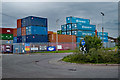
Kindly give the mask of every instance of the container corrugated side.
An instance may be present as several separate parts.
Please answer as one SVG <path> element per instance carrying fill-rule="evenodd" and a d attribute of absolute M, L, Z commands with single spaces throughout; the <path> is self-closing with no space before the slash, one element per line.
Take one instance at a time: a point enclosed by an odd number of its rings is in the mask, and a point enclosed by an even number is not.
<path fill-rule="evenodd" d="M 27 42 L 25 43 L 33 42 L 31 43 L 40 42 L 48 42 L 48 36 L 46 35 L 25 35 L 27 36 L 22 36 L 22 42 Z"/>
<path fill-rule="evenodd" d="M 16 37 L 17 37 L 17 28 L 13 30 L 13 36 Z"/>
<path fill-rule="evenodd" d="M 103 36 L 106 37 L 108 36 L 108 32 L 103 32 Z M 97 32 L 98 37 L 99 36 L 102 36 L 102 32 Z"/>
<path fill-rule="evenodd" d="M 21 28 L 21 27 L 22 23 L 21 25 L 22 20 L 20 19 L 18 19 L 17 22 L 17 28 Z"/>
<path fill-rule="evenodd" d="M 0 28 L 0 34 L 13 34 L 13 28 Z"/>
<path fill-rule="evenodd" d="M 30 27 L 26 27 L 26 35 L 32 35 L 36 34 L 41 35 L 47 35 L 48 34 L 47 27 L 34 26 L 28 26 Z"/>
<path fill-rule="evenodd" d="M 26 35 L 26 27 L 22 27 L 21 30 L 21 35 L 24 36 Z"/>
<path fill-rule="evenodd" d="M 21 28 L 17 28 L 17 36 L 21 36 Z"/>
<path fill-rule="evenodd" d="M 49 35 L 49 42 L 56 42 L 57 41 L 56 37 L 58 36 L 58 42 L 73 42 L 71 41 L 76 42 L 76 36 L 74 35 L 61 35 L 57 34 L 59 35 L 53 34 L 51 35 Z"/>
<path fill-rule="evenodd" d="M 38 26 L 47 27 L 47 18 L 37 17 L 33 16 L 29 16 L 27 17 L 22 19 L 22 27 L 24 27 L 27 26 L 25 27 L 30 26 Z"/>
<path fill-rule="evenodd" d="M 86 24 L 90 24 L 90 20 L 88 19 L 81 18 L 75 17 L 66 17 L 66 23 L 79 23 Z"/>
<path fill-rule="evenodd" d="M 1 39 L 4 40 L 13 40 L 13 34 L 0 34 L 0 41 Z"/>
<path fill-rule="evenodd" d="M 13 37 L 13 43 L 17 43 L 17 37 Z"/>

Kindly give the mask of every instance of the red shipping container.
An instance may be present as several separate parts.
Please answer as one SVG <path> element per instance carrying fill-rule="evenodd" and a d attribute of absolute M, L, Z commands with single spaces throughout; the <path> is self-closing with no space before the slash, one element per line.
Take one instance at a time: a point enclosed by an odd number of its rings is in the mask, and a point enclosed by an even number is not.
<path fill-rule="evenodd" d="M 48 31 L 48 34 L 53 34 L 53 31 Z"/>
<path fill-rule="evenodd" d="M 21 35 L 24 36 L 26 35 L 26 27 L 22 27 L 21 30 Z"/>
<path fill-rule="evenodd" d="M 58 37 L 58 42 L 73 42 L 71 41 L 76 42 L 76 36 L 74 35 L 65 35 L 57 34 L 59 35 L 53 34 L 52 34 L 48 36 L 49 38 L 48 37 L 50 43 L 51 42 L 56 42 L 57 39 L 55 38 Z"/>
<path fill-rule="evenodd" d="M 18 19 L 17 22 L 17 28 L 21 28 L 22 23 L 21 25 L 21 19 Z"/>
<path fill-rule="evenodd" d="M 95 35 L 97 38 L 97 30 L 95 30 Z"/>
<path fill-rule="evenodd" d="M 13 30 L 13 36 L 16 37 L 17 35 L 17 28 Z"/>
<path fill-rule="evenodd" d="M 0 34 L 13 34 L 13 28 L 0 28 Z"/>

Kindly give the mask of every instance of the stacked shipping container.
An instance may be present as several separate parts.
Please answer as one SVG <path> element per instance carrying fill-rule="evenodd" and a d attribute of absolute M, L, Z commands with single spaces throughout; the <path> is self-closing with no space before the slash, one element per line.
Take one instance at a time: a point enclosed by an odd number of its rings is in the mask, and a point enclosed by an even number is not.
<path fill-rule="evenodd" d="M 67 35 L 76 35 L 76 40 L 78 41 L 75 41 L 79 43 L 81 39 L 82 39 L 86 36 L 88 35 L 89 36 L 94 36 L 95 34 L 96 26 L 95 25 L 91 25 L 90 22 L 90 20 L 88 19 L 79 18 L 75 17 L 66 17 L 66 23 L 68 24 L 61 25 L 62 34 Z"/>
<path fill-rule="evenodd" d="M 22 42 L 26 43 L 28 43 L 32 42 L 30 43 L 35 42 L 47 42 L 48 40 L 47 33 L 48 35 L 47 28 L 47 18 L 36 17 L 34 16 L 29 16 L 27 17 L 22 19 L 18 19 L 17 22 L 17 32 L 16 29 L 13 31 L 18 33 L 16 34 L 18 35 L 14 34 L 14 41 L 12 42 L 16 43 L 20 43 Z"/>
<path fill-rule="evenodd" d="M 14 32 L 17 32 L 17 36 L 15 33 L 14 35 L 13 41 L 14 40 L 13 42 L 16 43 L 37 43 L 44 42 L 48 42 L 48 37 L 47 22 L 47 18 L 44 18 L 32 16 L 28 16 L 28 17 L 22 19 L 18 19 L 17 22 L 17 29 L 14 30 Z M 15 46 L 18 44 L 14 45 Z M 15 50 L 14 51 L 15 53 Z"/>
<path fill-rule="evenodd" d="M 0 43 L 1 41 L 0 48 L 0 52 L 12 52 L 13 40 L 13 29 L 11 28 L 0 28 Z"/>

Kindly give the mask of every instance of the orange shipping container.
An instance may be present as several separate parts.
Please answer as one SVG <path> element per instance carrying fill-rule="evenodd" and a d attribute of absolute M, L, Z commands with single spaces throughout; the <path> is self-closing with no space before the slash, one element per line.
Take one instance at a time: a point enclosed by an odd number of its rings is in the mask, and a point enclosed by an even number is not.
<path fill-rule="evenodd" d="M 26 34 L 26 27 L 22 27 L 21 30 L 22 37 L 23 36 L 27 35 Z"/>
<path fill-rule="evenodd" d="M 71 41 L 76 42 L 76 36 L 74 35 L 62 35 L 58 34 L 58 41 L 59 42 L 73 42 Z M 56 38 L 57 36 L 56 34 L 52 34 L 48 36 L 49 38 L 49 42 L 56 42 L 57 40 Z"/>
<path fill-rule="evenodd" d="M 53 34 L 53 31 L 48 31 L 48 34 Z"/>
<path fill-rule="evenodd" d="M 21 19 L 18 19 L 17 22 L 17 28 L 21 28 Z"/>
<path fill-rule="evenodd" d="M 13 31 L 13 36 L 16 37 L 17 35 L 17 29 L 16 27 Z"/>

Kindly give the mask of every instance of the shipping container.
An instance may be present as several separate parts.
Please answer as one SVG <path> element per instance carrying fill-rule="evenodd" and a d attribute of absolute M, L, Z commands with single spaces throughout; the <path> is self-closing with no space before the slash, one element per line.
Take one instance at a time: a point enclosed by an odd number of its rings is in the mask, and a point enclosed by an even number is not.
<path fill-rule="evenodd" d="M 0 28 L 0 34 L 13 34 L 13 28 Z"/>
<path fill-rule="evenodd" d="M 17 43 L 21 43 L 22 41 L 22 36 L 18 36 L 17 39 Z"/>
<path fill-rule="evenodd" d="M 73 17 L 66 17 L 66 23 L 79 23 L 86 24 L 90 24 L 90 20 L 88 19 L 81 18 Z"/>
<path fill-rule="evenodd" d="M 69 30 L 72 30 L 72 24 L 66 24 L 67 28 L 67 32 Z"/>
<path fill-rule="evenodd" d="M 22 27 L 21 30 L 21 35 L 24 36 L 26 35 L 26 27 Z"/>
<path fill-rule="evenodd" d="M 48 34 L 47 27 L 34 26 L 28 26 L 30 27 L 26 27 L 26 35 L 32 35 L 36 34 L 41 35 L 47 35 Z"/>
<path fill-rule="evenodd" d="M 66 23 L 65 25 L 61 25 L 61 29 L 62 31 L 66 31 L 67 30 L 66 27 Z"/>
<path fill-rule="evenodd" d="M 32 16 L 28 16 L 28 17 L 22 19 L 22 27 L 24 27 L 27 26 L 25 27 L 30 26 L 38 26 L 47 27 L 47 18 L 44 18 Z"/>
<path fill-rule="evenodd" d="M 58 34 L 62 34 L 62 30 L 58 30 L 57 33 Z"/>
<path fill-rule="evenodd" d="M 25 49 L 25 45 L 23 43 L 19 44 L 18 43 L 14 43 L 13 46 L 13 53 L 26 53 Z"/>
<path fill-rule="evenodd" d="M 21 24 L 22 26 L 21 21 L 22 23 L 21 19 L 18 19 L 17 22 L 17 28 L 21 28 Z"/>
<path fill-rule="evenodd" d="M 71 35 L 71 31 L 67 31 L 67 35 Z"/>
<path fill-rule="evenodd" d="M 17 37 L 13 37 L 13 43 L 17 43 Z"/>
<path fill-rule="evenodd" d="M 98 36 L 102 41 L 102 38 L 104 42 L 108 42 L 108 37 L 104 37 Z"/>
<path fill-rule="evenodd" d="M 48 34 L 53 34 L 53 31 L 48 31 Z"/>
<path fill-rule="evenodd" d="M 106 37 L 108 36 L 108 32 L 103 32 L 103 36 Z M 102 36 L 102 32 L 97 32 L 98 37 L 99 36 Z"/>
<path fill-rule="evenodd" d="M 17 36 L 21 36 L 21 28 L 17 28 Z"/>
<path fill-rule="evenodd" d="M 53 34 L 51 35 L 49 35 L 49 42 L 56 42 L 57 41 L 56 37 L 58 37 L 58 42 L 73 42 L 71 41 L 76 42 L 76 36 L 74 35 L 61 35 L 57 34 L 59 35 Z"/>
<path fill-rule="evenodd" d="M 80 37 L 83 36 L 81 37 L 89 36 L 93 36 L 91 37 L 95 36 L 95 32 L 89 31 L 72 31 L 72 34 L 78 36 L 76 37 Z"/>
<path fill-rule="evenodd" d="M 22 42 L 27 43 L 32 42 L 30 43 L 41 42 L 48 42 L 48 36 L 46 35 L 25 35 L 27 36 L 22 36 Z"/>
<path fill-rule="evenodd" d="M 76 41 L 77 40 L 76 42 L 79 43 L 81 43 L 79 42 L 85 38 L 82 37 L 77 37 Z"/>
<path fill-rule="evenodd" d="M 13 34 L 0 34 L 0 41 L 1 39 L 4 40 L 13 40 Z"/>
<path fill-rule="evenodd" d="M 66 32 L 62 32 L 62 35 L 66 35 Z"/>
<path fill-rule="evenodd" d="M 95 31 L 96 29 L 96 25 L 85 24 L 81 24 L 80 23 L 76 24 L 72 24 L 72 30 L 80 30 L 91 31 Z"/>
<path fill-rule="evenodd" d="M 13 36 L 16 37 L 17 37 L 17 28 L 13 30 Z"/>
<path fill-rule="evenodd" d="M 1 44 L 5 44 L 8 45 L 6 44 L 12 45 L 13 44 L 13 40 L 0 40 Z"/>

